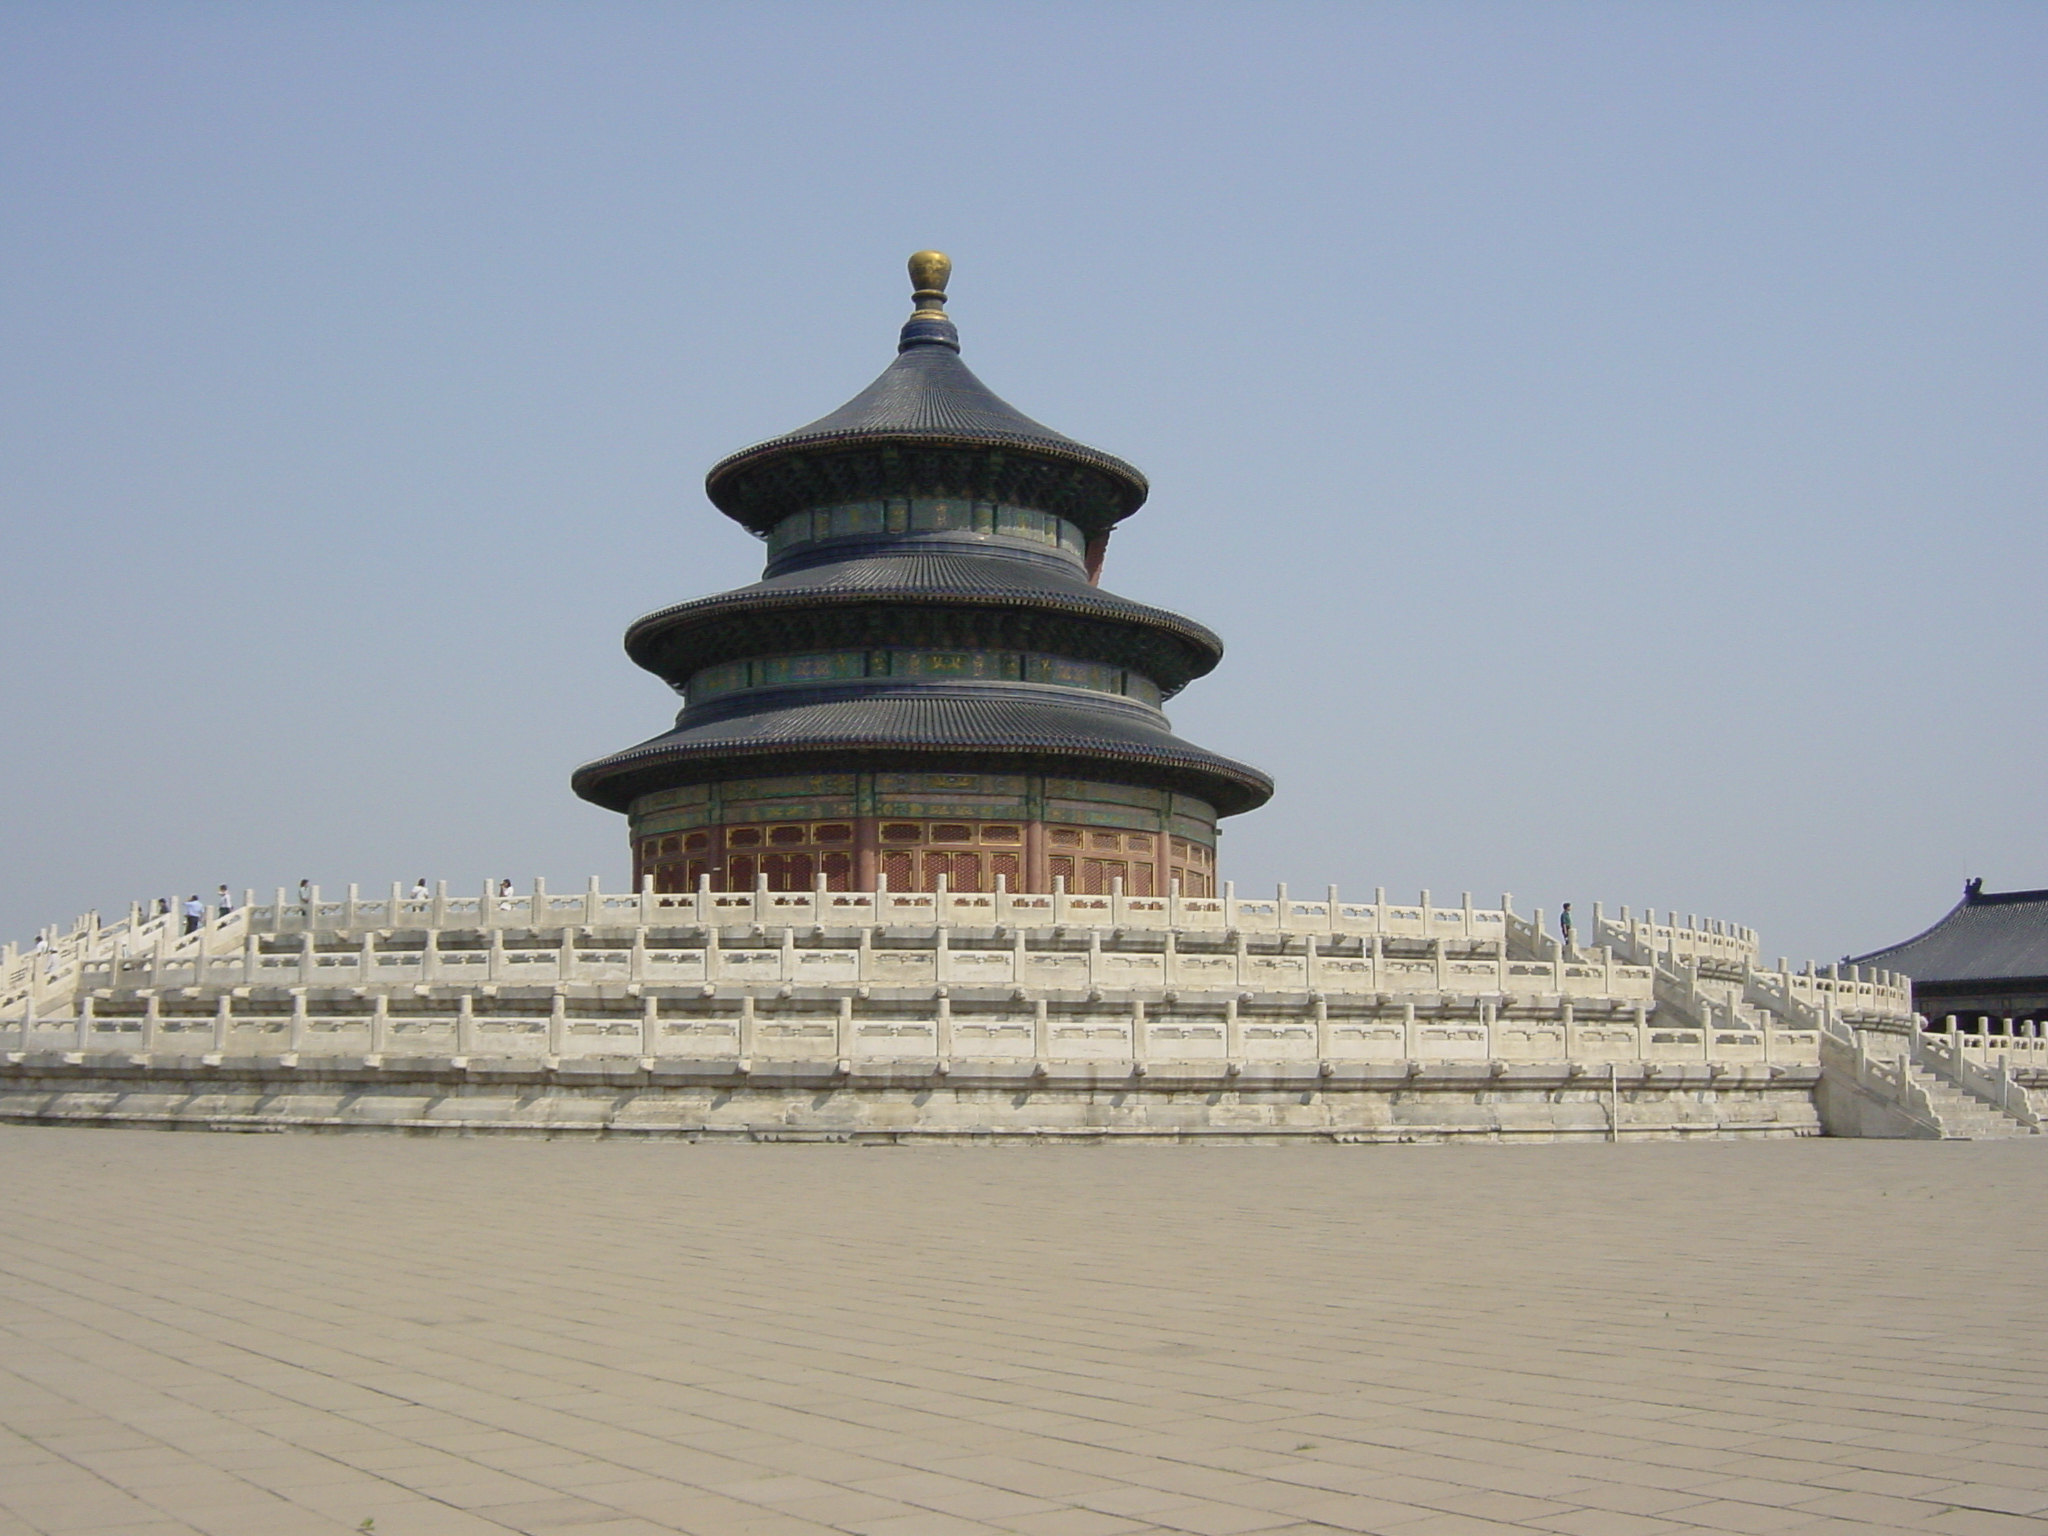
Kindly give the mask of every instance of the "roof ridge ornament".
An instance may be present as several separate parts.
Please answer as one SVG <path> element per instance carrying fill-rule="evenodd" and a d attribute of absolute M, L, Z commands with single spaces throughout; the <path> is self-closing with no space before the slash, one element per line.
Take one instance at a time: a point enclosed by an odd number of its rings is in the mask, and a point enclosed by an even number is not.
<path fill-rule="evenodd" d="M 946 289 L 952 270 L 952 262 L 945 254 L 934 250 L 922 250 L 909 257 L 908 270 L 913 286 L 914 313 L 900 332 L 899 353 L 921 345 L 940 345 L 957 352 L 960 348 L 957 329 L 945 311 Z"/>

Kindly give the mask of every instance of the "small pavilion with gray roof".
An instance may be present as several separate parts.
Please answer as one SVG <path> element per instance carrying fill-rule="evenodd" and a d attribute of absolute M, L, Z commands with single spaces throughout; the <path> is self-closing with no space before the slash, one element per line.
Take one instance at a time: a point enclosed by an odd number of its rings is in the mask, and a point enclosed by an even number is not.
<path fill-rule="evenodd" d="M 1902 943 L 1853 958 L 1854 962 L 1900 972 L 1912 977 L 1915 1010 L 1937 1023 L 1951 1015 L 1967 1025 L 1982 1020 L 1995 1031 L 2000 1021 L 2039 1023 L 2048 1019 L 2048 889 L 1985 892 L 1981 878 L 1965 884 L 1962 900 L 1932 927 Z"/>

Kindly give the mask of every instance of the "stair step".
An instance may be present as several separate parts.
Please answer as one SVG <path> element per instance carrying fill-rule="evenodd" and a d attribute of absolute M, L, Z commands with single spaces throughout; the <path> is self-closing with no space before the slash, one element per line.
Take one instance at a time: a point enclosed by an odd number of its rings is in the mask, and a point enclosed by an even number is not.
<path fill-rule="evenodd" d="M 1986 1102 L 1924 1068 L 1908 1064 L 1908 1071 L 1914 1083 L 1924 1091 L 1950 1139 L 2011 1139 L 2035 1134 L 2032 1129 L 1994 1105 Z"/>

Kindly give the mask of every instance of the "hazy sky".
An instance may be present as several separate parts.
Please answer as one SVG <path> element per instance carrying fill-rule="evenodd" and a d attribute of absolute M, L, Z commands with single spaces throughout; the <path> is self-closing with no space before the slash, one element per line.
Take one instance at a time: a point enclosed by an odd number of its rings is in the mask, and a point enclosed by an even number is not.
<path fill-rule="evenodd" d="M 6 538 L 0 604 L 0 936 L 140 896 L 294 882 L 628 878 L 623 820 L 571 797 L 571 768 L 664 729 L 675 702 L 618 644 L 639 613 L 754 578 L 763 549 L 702 499 L 712 461 L 839 405 L 891 361 L 912 249 L 946 249 L 968 363 L 1023 411 L 1142 466 L 1156 490 L 1111 546 L 1106 585 L 1211 624 L 1230 653 L 1170 708 L 1180 733 L 1275 774 L 1273 804 L 1227 824 L 1223 871 L 1245 887 L 1515 893 L 1518 905 L 1650 903 L 1754 924 L 1769 954 L 1830 957 L 1904 938 L 1946 909 L 1969 874 L 2000 888 L 2048 885 L 2042 620 L 2048 6 L 2028 4 L 849 4 L 13 4 L 0 8 L 0 512 Z"/>

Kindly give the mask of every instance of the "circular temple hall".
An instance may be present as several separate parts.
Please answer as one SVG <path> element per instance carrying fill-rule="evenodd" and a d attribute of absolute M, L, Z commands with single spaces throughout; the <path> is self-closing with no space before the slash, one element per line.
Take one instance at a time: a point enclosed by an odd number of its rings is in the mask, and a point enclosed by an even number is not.
<path fill-rule="evenodd" d="M 910 258 L 914 308 L 891 366 L 853 400 L 813 424 L 726 457 L 706 477 L 710 501 L 766 543 L 768 559 L 760 582 L 648 614 L 627 631 L 627 653 L 685 699 L 671 731 L 577 770 L 576 793 L 628 817 L 636 881 L 660 892 L 824 889 L 1214 896 L 1218 819 L 1263 805 L 1273 790 L 1266 774 L 1176 737 L 1161 705 L 1221 659 L 1222 641 L 1194 620 L 1110 594 L 1098 582 L 1111 531 L 1146 502 L 1148 482 L 1133 466 L 1040 425 L 999 398 L 966 367 L 945 302 L 950 262 L 934 251 Z"/>

